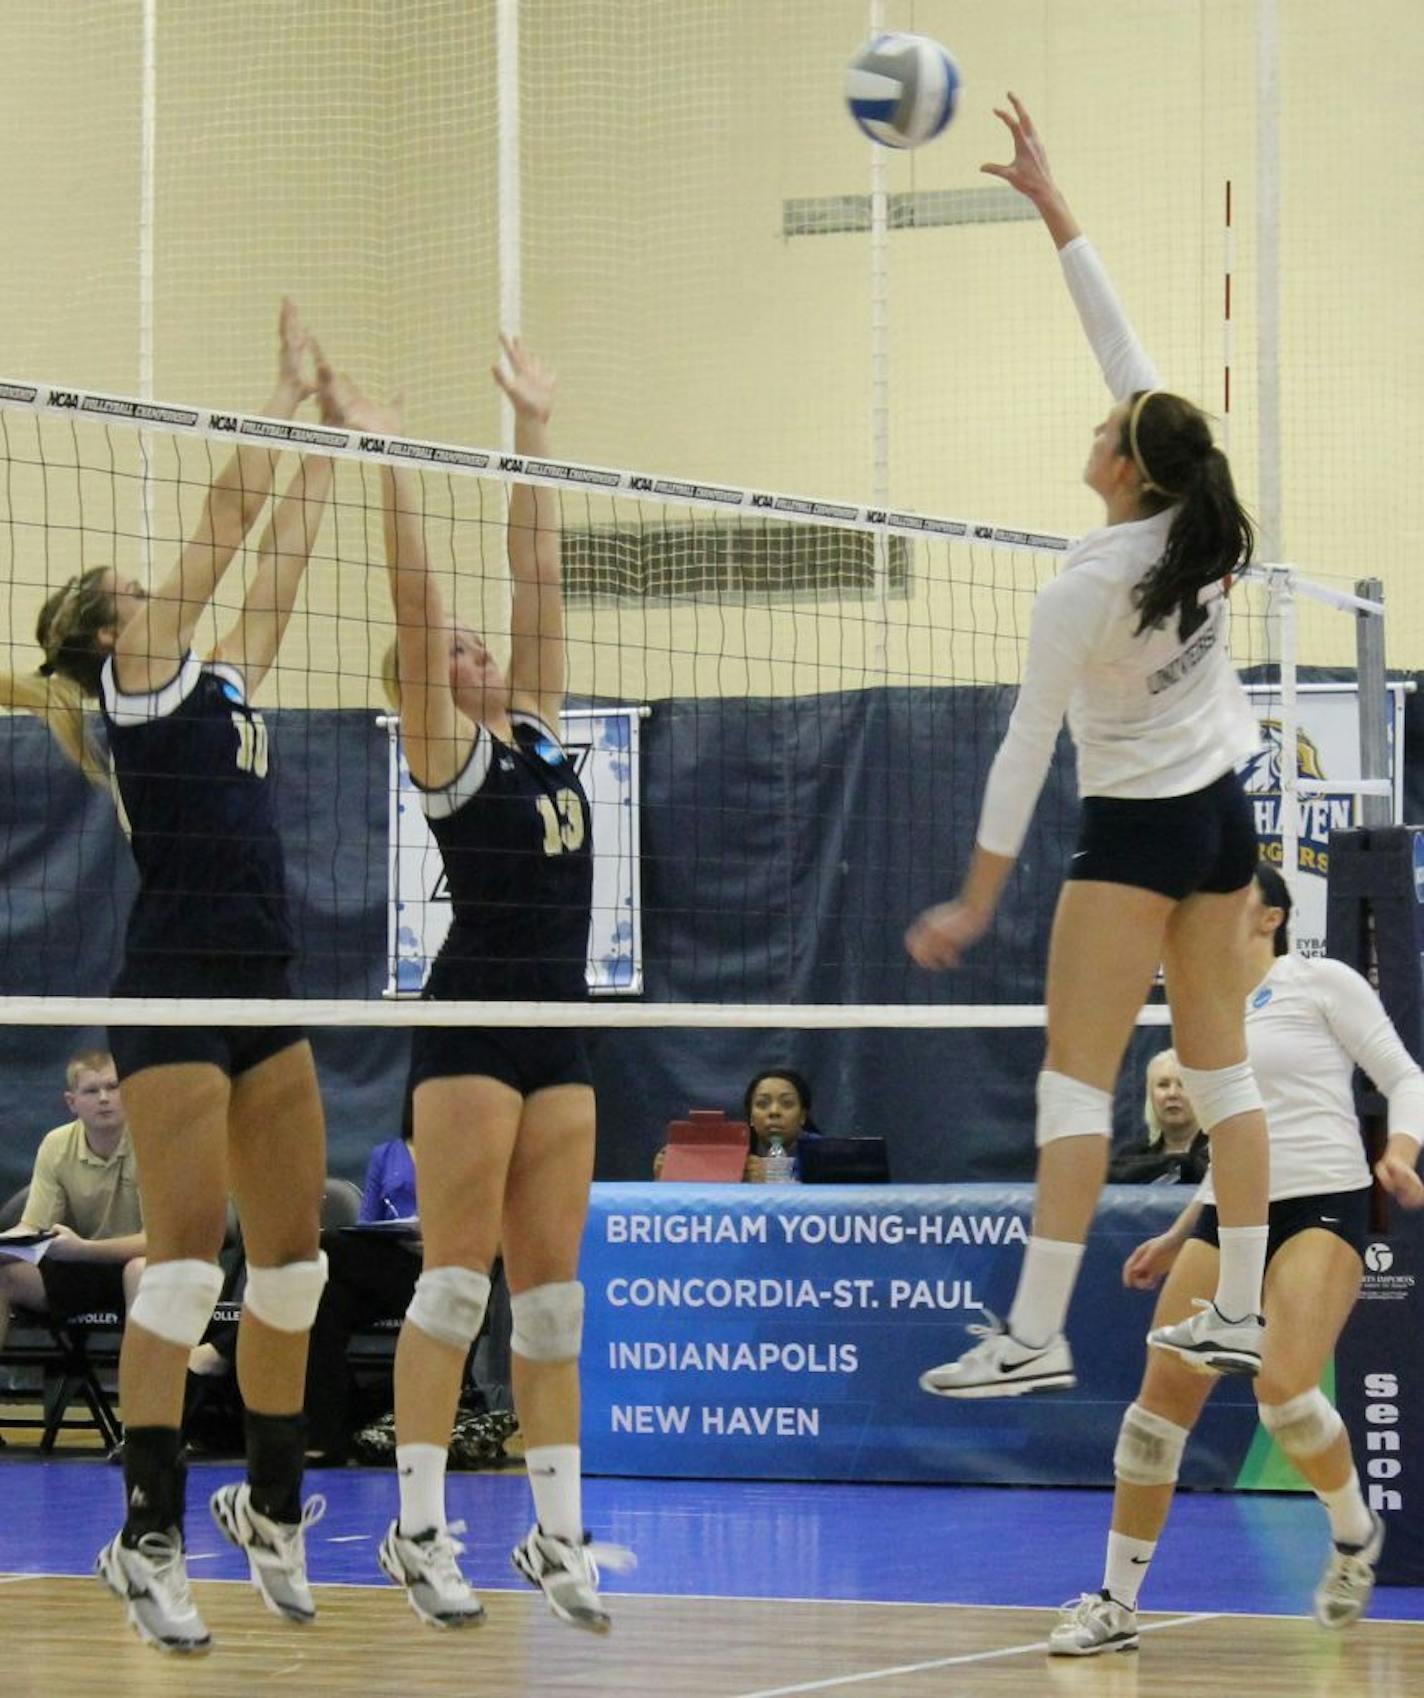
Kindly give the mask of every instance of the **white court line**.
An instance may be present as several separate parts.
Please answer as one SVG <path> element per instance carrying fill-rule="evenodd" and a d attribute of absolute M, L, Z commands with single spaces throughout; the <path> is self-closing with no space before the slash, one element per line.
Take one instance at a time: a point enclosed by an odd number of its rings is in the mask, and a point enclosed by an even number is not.
<path fill-rule="evenodd" d="M 1047 1639 L 1028 1644 L 953 1656 L 791 1685 L 738 1694 L 736 1698 L 788 1698 L 792 1695 L 815 1692 L 951 1667 L 1000 1660 L 1032 1653 L 1047 1652 Z M 1148 1624 L 1138 1629 L 1141 1634 L 1218 1618 L 1213 1612 L 1177 1617 L 1166 1621 Z"/>
<path fill-rule="evenodd" d="M 341 1544 L 368 1541 L 373 1535 L 363 1533 L 332 1536 L 327 1538 L 325 1542 L 333 1544 Z"/>
<path fill-rule="evenodd" d="M 1055 1613 L 1061 1604 L 1012 1603 L 1006 1604 L 972 1601 L 860 1599 L 851 1597 L 791 1597 L 760 1595 L 644 1592 L 621 1588 L 607 1595 L 613 1599 L 636 1599 L 670 1603 L 689 1602 L 836 1605 L 861 1609 L 918 1610 L 1033 1611 Z M 1172 1622 L 1154 1622 L 1141 1626 L 1141 1633 L 1183 1621 L 1214 1619 L 1233 1620 L 1267 1620 L 1307 1622 L 1312 1618 L 1303 1612 L 1221 1610 L 1174 1618 Z M 93 1579 L 93 1570 L 45 1571 L 0 1575 L 0 1585 L 44 1579 Z M 316 1590 L 361 1590 L 389 1594 L 389 1585 L 358 1580 L 312 1581 Z M 1364 1629 L 1376 1624 L 1420 1628 L 1420 1617 L 1363 1616 L 1357 1626 Z M 535 1596 L 528 1585 L 483 1584 L 476 1589 L 482 1593 Z M 250 1579 L 214 1577 L 202 1582 L 206 1586 L 250 1586 Z"/>

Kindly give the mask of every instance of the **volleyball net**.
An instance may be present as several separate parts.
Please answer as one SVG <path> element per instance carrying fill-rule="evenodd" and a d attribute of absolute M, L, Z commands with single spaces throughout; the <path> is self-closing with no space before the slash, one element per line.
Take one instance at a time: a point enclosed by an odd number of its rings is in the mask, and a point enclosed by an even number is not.
<path fill-rule="evenodd" d="M 1059 568 L 1070 538 L 962 517 L 933 516 L 717 483 L 38 385 L 0 383 L 0 573 L 7 587 L 6 671 L 33 674 L 35 616 L 56 588 L 99 565 L 149 584 L 196 530 L 213 480 L 239 446 L 268 462 L 274 493 L 199 626 L 194 652 L 208 653 L 252 587 L 277 500 L 296 501 L 309 566 L 274 667 L 254 699 L 267 722 L 297 951 L 291 1021 L 338 1025 L 427 1023 L 826 1026 L 1035 1025 L 1049 917 L 1078 816 L 1070 755 L 1060 749 L 995 933 L 958 974 L 930 977 L 908 963 L 902 933 L 919 908 L 953 893 L 969 856 L 984 778 L 1013 706 L 1034 594 Z M 387 465 L 415 474 L 429 557 L 447 608 L 502 652 L 509 643 L 508 495 L 521 482 L 555 490 L 562 536 L 568 692 L 563 733 L 591 798 L 596 872 L 587 972 L 593 1005 L 423 1003 L 416 999 L 449 920 L 449 898 L 379 681 L 394 629 L 384 567 L 382 478 Z M 83 782 L 28 715 L 0 721 L 6 748 L 0 846 L 7 905 L 0 1018 L 18 1023 L 193 1022 L 192 1005 L 106 1003 L 135 881 L 111 800 Z M 1294 624 L 1304 594 L 1359 614 L 1375 604 L 1283 566 L 1251 572 L 1233 591 L 1233 653 L 1257 698 L 1266 744 L 1249 773 L 1265 848 L 1322 888 L 1329 829 L 1358 819 L 1361 795 L 1398 793 L 1393 771 L 1360 769 L 1355 692 L 1343 685 L 1324 732 L 1297 684 Z M 270 1024 L 271 1004 L 213 1003 L 200 1018 Z M 335 467 L 330 494 L 318 493 L 317 462 Z"/>

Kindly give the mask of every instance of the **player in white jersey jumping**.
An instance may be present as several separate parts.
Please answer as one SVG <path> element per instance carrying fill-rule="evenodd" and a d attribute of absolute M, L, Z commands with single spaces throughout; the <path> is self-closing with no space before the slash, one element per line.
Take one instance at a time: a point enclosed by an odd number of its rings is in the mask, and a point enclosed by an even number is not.
<path fill-rule="evenodd" d="M 1333 1547 L 1314 1599 L 1315 1619 L 1328 1628 L 1356 1621 L 1369 1602 L 1384 1524 L 1365 1502 L 1344 1424 L 1318 1385 L 1359 1291 L 1371 1179 L 1352 1098 L 1353 1070 L 1361 1066 L 1388 1097 L 1388 1143 L 1375 1171 L 1384 1188 L 1408 1208 L 1424 1206 L 1424 1186 L 1416 1170 L 1424 1124 L 1424 1075 L 1405 1050 L 1376 995 L 1362 977 L 1337 960 L 1306 960 L 1288 953 L 1289 892 L 1276 870 L 1261 866 L 1248 904 L 1249 967 L 1244 987 L 1248 1046 L 1270 1125 L 1271 1171 L 1265 1349 L 1255 1387 L 1261 1421 L 1328 1510 Z M 1117 1485 L 1102 1588 L 1071 1605 L 1050 1637 L 1051 1654 L 1081 1656 L 1135 1648 L 1138 1642 L 1136 1602 L 1170 1506 L 1185 1442 L 1216 1382 L 1170 1353 L 1150 1349 L 1140 1392 L 1124 1416 L 1114 1456 Z M 1154 1316 L 1159 1325 L 1179 1321 L 1212 1292 L 1219 1257 L 1211 1174 L 1169 1231 L 1137 1247 L 1124 1265 L 1124 1283 L 1147 1290 L 1168 1274 Z"/>
<path fill-rule="evenodd" d="M 1254 535 L 1203 413 L 1161 389 L 1102 268 L 1056 185 L 1026 109 L 1011 95 L 1012 111 L 998 111 L 1016 143 L 1011 164 L 984 166 L 1034 202 L 1059 250 L 1066 282 L 1116 404 L 1096 430 L 1084 477 L 1106 506 L 1106 524 L 1081 540 L 1035 603 L 1023 676 L 1010 726 L 989 775 L 971 864 L 957 900 L 928 909 L 910 928 L 906 944 L 922 967 L 951 968 L 988 928 L 1032 816 L 1065 714 L 1077 749 L 1082 828 L 1056 911 L 1047 970 L 1047 1052 L 1037 1088 L 1038 1187 L 1033 1230 L 1007 1326 L 992 1320 L 970 1351 L 921 1377 L 924 1389 L 949 1397 L 1006 1396 L 1076 1384 L 1063 1325 L 1108 1161 L 1113 1089 L 1127 1042 L 1160 963 L 1164 967 L 1183 1082 L 1211 1139 L 1221 1218 L 1221 1279 L 1212 1305 L 1162 1335 L 1161 1344 L 1202 1356 L 1217 1371 L 1250 1374 L 1259 1369 L 1268 1164 L 1265 1118 L 1246 1052 L 1239 998 L 1241 917 L 1257 856 L 1253 817 L 1234 766 L 1260 743 L 1254 717 L 1227 653 L 1224 581 L 1250 556 Z"/>

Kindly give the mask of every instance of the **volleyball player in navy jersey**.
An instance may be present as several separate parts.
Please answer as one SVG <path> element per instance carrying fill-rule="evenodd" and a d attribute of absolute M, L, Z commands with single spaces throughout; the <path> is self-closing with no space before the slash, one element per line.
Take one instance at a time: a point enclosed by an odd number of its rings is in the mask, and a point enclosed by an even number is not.
<path fill-rule="evenodd" d="M 1082 539 L 1035 603 L 1019 698 L 987 783 L 971 865 L 958 899 L 926 911 L 906 939 L 921 966 L 952 967 L 988 928 L 1028 826 L 1066 712 L 1077 753 L 1083 824 L 1055 915 L 1047 972 L 1047 1051 L 1037 1087 L 1038 1186 L 1032 1235 L 1006 1326 L 992 1321 L 967 1353 L 922 1375 L 923 1389 L 948 1397 L 997 1397 L 1075 1384 L 1064 1321 L 1109 1157 L 1113 1089 L 1132 1027 L 1162 964 L 1183 1084 L 1210 1139 L 1220 1223 L 1219 1279 L 1214 1302 L 1181 1323 L 1154 1330 L 1152 1344 L 1224 1372 L 1252 1375 L 1260 1369 L 1268 1162 L 1265 1119 L 1246 1049 L 1243 1011 L 1236 990 L 1245 938 L 1241 922 L 1258 856 L 1252 812 L 1234 767 L 1260 743 L 1254 716 L 1227 653 L 1226 580 L 1252 554 L 1253 532 L 1203 413 L 1161 388 L 1097 258 L 1056 185 L 1027 110 L 1011 95 L 1012 112 L 998 111 L 1016 145 L 1011 164 L 984 166 L 1035 203 L 1059 251 L 1065 279 L 1115 402 L 1096 432 L 1083 478 L 1105 503 L 1105 524 Z"/>
<path fill-rule="evenodd" d="M 315 1613 L 305 1573 L 302 1527 L 320 1513 L 320 1500 L 299 1503 L 306 1434 L 302 1411 L 307 1336 L 326 1275 L 317 1235 L 325 1163 L 323 1117 L 309 1045 L 293 1027 L 112 1027 L 109 1033 L 136 1147 L 149 1255 L 123 1338 L 120 1368 L 127 1519 L 96 1565 L 142 1638 L 168 1651 L 205 1651 L 211 1640 L 189 1594 L 183 1546 L 184 1478 L 179 1441 L 188 1353 L 202 1338 L 222 1283 L 218 1264 L 230 1189 L 237 1202 L 250 1267 L 236 1357 L 247 1422 L 248 1480 L 219 1489 L 211 1507 L 222 1529 L 247 1552 L 254 1584 L 274 1612 L 303 1623 Z M 266 446 L 241 446 L 211 484 L 198 529 L 152 595 L 102 567 L 69 582 L 46 602 L 38 627 L 48 681 L 7 679 L 9 700 L 46 716 L 69 752 L 94 774 L 102 763 L 84 738 L 83 698 L 99 695 L 116 786 L 139 875 L 116 997 L 285 997 L 293 940 L 270 782 L 266 724 L 249 702 L 275 659 L 330 492 L 331 462 L 306 460 L 274 508 L 241 613 L 206 661 L 191 652 L 196 626 L 270 496 L 276 455 Z M 313 392 L 311 344 L 290 301 L 281 310 L 279 377 L 266 413 L 286 419 Z"/>
<path fill-rule="evenodd" d="M 400 1337 L 394 1370 L 400 1512 L 381 1545 L 379 1562 L 424 1621 L 443 1627 L 478 1622 L 484 1611 L 457 1566 L 460 1547 L 445 1519 L 444 1467 L 465 1358 L 484 1316 L 495 1250 L 501 1250 L 511 1289 L 514 1398 L 524 1440 L 537 1524 L 512 1555 L 517 1570 L 543 1591 L 556 1617 L 592 1631 L 607 1630 L 596 1563 L 625 1565 L 629 1553 L 588 1543 L 581 1508 L 579 1356 L 584 1306 L 577 1268 L 594 1161 L 595 1105 L 583 1036 L 575 1031 L 431 1027 L 414 1032 L 412 1064 L 415 1160 L 425 1262 Z M 582 1001 L 593 880 L 589 805 L 557 730 L 566 677 L 558 499 L 549 491 L 518 484 L 511 491 L 508 524 L 512 643 L 507 677 L 477 634 L 448 618 L 426 557 L 418 481 L 395 467 L 384 472 L 387 562 L 398 636 L 387 685 L 401 718 L 406 758 L 447 872 L 454 921 L 431 971 L 426 996 L 435 999 Z M 504 339 L 505 361 L 493 374 L 514 407 L 516 452 L 544 456 L 554 377 L 515 340 Z M 395 413 L 343 392 L 339 405 L 363 429 L 399 430 Z"/>

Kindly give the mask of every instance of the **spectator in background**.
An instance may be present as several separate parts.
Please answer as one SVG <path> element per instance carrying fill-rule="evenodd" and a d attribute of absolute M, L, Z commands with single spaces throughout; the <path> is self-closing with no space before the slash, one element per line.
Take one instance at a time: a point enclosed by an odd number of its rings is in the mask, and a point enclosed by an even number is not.
<path fill-rule="evenodd" d="M 146 1250 L 133 1145 L 126 1121 L 113 1059 L 106 1051 L 80 1051 L 67 1063 L 64 1099 L 75 1119 L 48 1132 L 39 1146 L 17 1235 L 53 1230 L 56 1234 L 41 1263 L 0 1259 L 0 1342 L 5 1336 L 11 1305 L 63 1315 L 125 1311 L 137 1288 Z"/>
<path fill-rule="evenodd" d="M 407 1091 L 400 1136 L 382 1143 L 372 1150 L 365 1178 L 359 1220 L 364 1223 L 413 1218 L 417 1213 L 415 1169 L 412 1151 L 413 1123 L 411 1096 Z"/>
<path fill-rule="evenodd" d="M 1201 1183 L 1209 1163 L 1209 1139 L 1200 1127 L 1194 1109 L 1186 1095 L 1175 1051 L 1169 1048 L 1152 1057 L 1147 1069 L 1144 1114 L 1147 1131 L 1145 1142 L 1116 1153 L 1110 1164 L 1108 1182 L 1134 1184 Z"/>
<path fill-rule="evenodd" d="M 789 1068 L 776 1068 L 754 1075 L 744 1094 L 744 1114 L 751 1130 L 751 1147 L 744 1177 L 749 1183 L 765 1182 L 765 1159 L 775 1139 L 793 1160 L 797 1179 L 801 1177 L 800 1152 L 802 1141 L 821 1137 L 811 1118 L 811 1088 L 803 1075 Z"/>
<path fill-rule="evenodd" d="M 754 1074 L 743 1095 L 743 1116 L 751 1131 L 750 1149 L 743 1177 L 746 1182 L 765 1183 L 765 1158 L 775 1137 L 779 1142 L 795 1164 L 796 1177 L 800 1179 L 800 1140 L 822 1136 L 811 1118 L 811 1087 L 803 1075 L 793 1069 L 779 1067 Z M 653 1177 L 660 1177 L 666 1155 L 666 1145 L 654 1156 Z"/>

